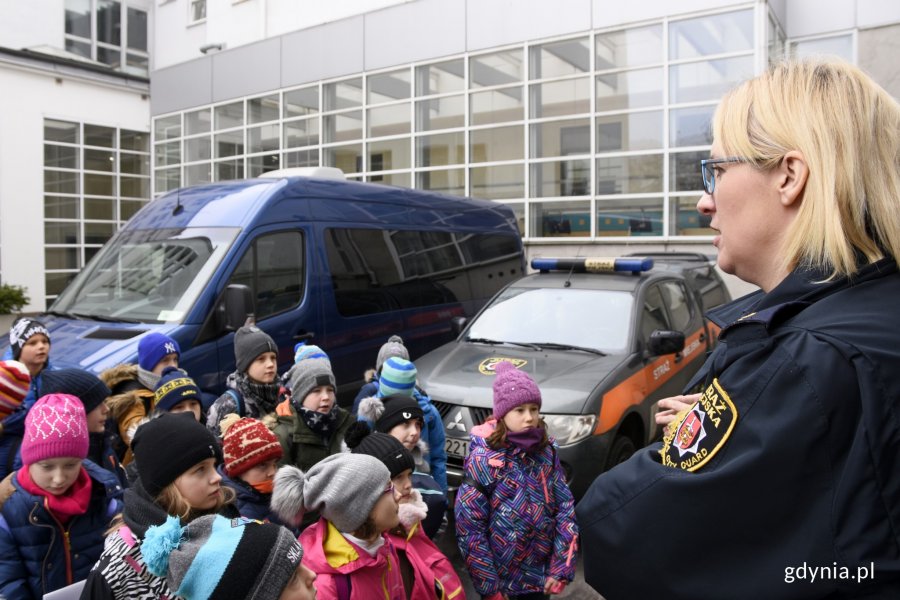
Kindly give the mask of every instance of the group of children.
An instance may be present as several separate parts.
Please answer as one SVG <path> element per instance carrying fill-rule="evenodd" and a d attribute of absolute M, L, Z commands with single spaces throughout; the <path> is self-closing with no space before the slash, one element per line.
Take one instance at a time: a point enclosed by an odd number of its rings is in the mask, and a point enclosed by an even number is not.
<path fill-rule="evenodd" d="M 81 598 L 218 598 L 435 599 L 465 598 L 462 582 L 432 539 L 443 530 L 448 502 L 443 427 L 437 410 L 416 383 L 416 370 L 400 337 L 393 336 L 379 351 L 375 369 L 350 412 L 337 405 L 335 380 L 327 354 L 317 346 L 297 345 L 293 366 L 279 379 L 277 372 L 277 347 L 271 337 L 255 326 L 240 327 L 234 338 L 236 371 L 227 378 L 228 390 L 204 413 L 199 386 L 178 366 L 181 350 L 175 340 L 153 332 L 139 342 L 138 364 L 116 367 L 97 377 L 80 369 L 49 369 L 49 331 L 35 320 L 10 331 L 12 361 L 0 362 L 0 448 L 6 447 L 10 474 L 0 485 L 0 596 L 29 600 L 86 578 Z M 494 419 L 476 430 L 455 507 L 457 539 L 475 588 L 484 598 L 541 598 L 560 593 L 573 577 L 577 535 L 572 497 L 540 415 L 541 393 L 527 374 L 501 362 L 494 384 Z M 38 354 L 44 364 L 31 367 Z"/>

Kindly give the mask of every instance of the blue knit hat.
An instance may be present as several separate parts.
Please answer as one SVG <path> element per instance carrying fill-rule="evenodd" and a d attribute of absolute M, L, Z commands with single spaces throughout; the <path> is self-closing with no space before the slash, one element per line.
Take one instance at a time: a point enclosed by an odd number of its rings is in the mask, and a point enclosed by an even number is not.
<path fill-rule="evenodd" d="M 398 357 L 390 357 L 383 363 L 379 377 L 377 397 L 383 397 L 399 395 L 412 396 L 415 388 L 417 374 L 417 370 L 414 364 L 408 360 Z"/>
<path fill-rule="evenodd" d="M 163 372 L 155 391 L 154 410 L 169 411 L 180 402 L 192 399 L 201 402 L 200 389 L 191 378 L 187 376 L 186 372 L 175 367 L 167 367 Z"/>
<path fill-rule="evenodd" d="M 143 369 L 147 371 L 152 371 L 157 364 L 166 356 L 174 353 L 180 357 L 180 348 L 178 343 L 170 337 L 160 333 L 152 332 L 142 338 L 139 343 L 138 348 L 138 365 Z"/>

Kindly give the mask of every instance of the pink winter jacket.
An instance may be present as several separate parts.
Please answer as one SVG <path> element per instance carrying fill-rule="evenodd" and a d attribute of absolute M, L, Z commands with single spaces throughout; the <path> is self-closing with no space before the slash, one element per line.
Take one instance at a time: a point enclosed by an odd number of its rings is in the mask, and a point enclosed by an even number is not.
<path fill-rule="evenodd" d="M 326 519 L 320 518 L 317 522 L 304 530 L 299 539 L 304 551 L 302 563 L 317 574 L 316 584 L 318 600 L 349 600 L 339 595 L 338 587 L 350 588 L 350 600 L 406 600 L 397 554 L 389 539 L 373 557 L 347 539 Z M 345 582 L 338 582 L 342 577 Z"/>
<path fill-rule="evenodd" d="M 387 535 L 398 551 L 404 551 L 415 572 L 415 579 L 409 600 L 465 600 L 466 596 L 461 582 L 450 561 L 427 536 L 417 522 L 407 535 L 403 536 L 392 533 Z"/>

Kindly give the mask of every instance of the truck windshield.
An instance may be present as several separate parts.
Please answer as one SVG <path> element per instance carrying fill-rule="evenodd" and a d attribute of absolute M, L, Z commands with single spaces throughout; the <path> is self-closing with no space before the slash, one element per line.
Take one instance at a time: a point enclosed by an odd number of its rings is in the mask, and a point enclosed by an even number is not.
<path fill-rule="evenodd" d="M 50 308 L 48 312 L 98 320 L 152 323 L 182 321 L 207 283 L 239 232 L 239 228 L 183 228 L 150 230 L 124 230 L 114 237 L 67 287 Z"/>
<path fill-rule="evenodd" d="M 467 338 L 517 344 L 557 344 L 586 348 L 612 353 L 621 353 L 627 349 L 633 299 L 631 293 L 620 291 L 510 287 L 503 291 L 474 321 L 466 334 Z"/>

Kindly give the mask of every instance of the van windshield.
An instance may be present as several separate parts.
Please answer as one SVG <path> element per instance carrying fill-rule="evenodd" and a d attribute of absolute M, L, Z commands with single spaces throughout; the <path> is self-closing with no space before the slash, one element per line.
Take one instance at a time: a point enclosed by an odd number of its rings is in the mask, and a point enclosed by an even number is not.
<path fill-rule="evenodd" d="M 494 342 L 526 345 L 537 344 L 556 344 L 586 348 L 609 353 L 621 353 L 627 349 L 633 297 L 629 292 L 600 290 L 512 287 L 506 289 L 491 302 L 471 325 L 466 335 L 467 339 L 489 340 Z"/>
<path fill-rule="evenodd" d="M 150 230 L 123 230 L 113 238 L 67 287 L 47 312 L 68 316 L 109 321 L 152 323 L 182 321 L 206 285 L 239 233 L 239 228 L 182 228 Z"/>

